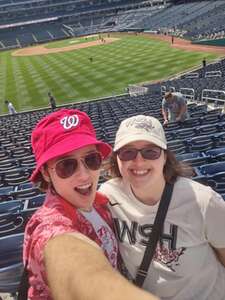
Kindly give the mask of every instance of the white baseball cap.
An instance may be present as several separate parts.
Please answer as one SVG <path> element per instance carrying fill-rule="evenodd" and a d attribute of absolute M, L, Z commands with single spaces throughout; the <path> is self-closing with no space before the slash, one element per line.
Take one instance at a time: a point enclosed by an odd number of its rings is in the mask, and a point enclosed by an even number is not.
<path fill-rule="evenodd" d="M 163 149 L 167 149 L 167 143 L 164 130 L 160 122 L 156 118 L 149 116 L 142 115 L 138 115 L 126 119 L 122 121 L 116 134 L 115 142 L 113 151 L 116 151 L 129 143 L 142 140 L 155 144 Z"/>

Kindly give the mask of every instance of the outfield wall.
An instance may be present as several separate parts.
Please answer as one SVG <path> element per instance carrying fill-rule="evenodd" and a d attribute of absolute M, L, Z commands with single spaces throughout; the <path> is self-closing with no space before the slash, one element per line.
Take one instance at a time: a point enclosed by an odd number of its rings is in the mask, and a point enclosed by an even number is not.
<path fill-rule="evenodd" d="M 225 38 L 220 38 L 222 39 L 206 40 L 197 41 L 191 42 L 194 44 L 208 45 L 213 46 L 225 46 Z"/>

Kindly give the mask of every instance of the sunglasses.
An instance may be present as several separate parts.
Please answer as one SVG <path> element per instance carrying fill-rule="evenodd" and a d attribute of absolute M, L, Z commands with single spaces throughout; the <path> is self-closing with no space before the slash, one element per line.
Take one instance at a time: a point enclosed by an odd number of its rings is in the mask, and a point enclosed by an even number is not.
<path fill-rule="evenodd" d="M 117 153 L 118 156 L 121 161 L 128 161 L 136 159 L 138 152 L 140 152 L 143 159 L 151 160 L 155 160 L 159 158 L 161 154 L 161 148 L 156 146 L 152 146 L 150 147 L 146 147 L 141 149 L 131 148 L 124 148 L 120 149 Z"/>
<path fill-rule="evenodd" d="M 78 167 L 79 163 L 77 159 L 73 158 L 66 158 L 56 163 L 55 167 L 52 169 L 55 169 L 57 176 L 64 179 L 68 178 L 73 175 L 76 171 Z M 102 157 L 100 153 L 98 152 L 93 152 L 86 155 L 80 159 L 85 167 L 88 169 L 95 171 L 99 169 L 100 169 L 102 162 Z"/>

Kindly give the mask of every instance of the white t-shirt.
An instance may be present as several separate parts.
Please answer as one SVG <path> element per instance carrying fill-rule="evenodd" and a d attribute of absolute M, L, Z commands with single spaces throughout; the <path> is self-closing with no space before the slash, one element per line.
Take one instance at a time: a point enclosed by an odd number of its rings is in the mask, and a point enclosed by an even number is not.
<path fill-rule="evenodd" d="M 117 264 L 117 256 L 118 248 L 114 233 L 110 227 L 94 208 L 89 212 L 83 211 L 84 210 L 79 210 L 79 211 L 92 225 L 96 233 L 102 244 L 101 243 L 101 247 L 108 255 L 108 257 L 112 265 L 112 266 L 116 268 Z"/>
<path fill-rule="evenodd" d="M 175 184 L 173 194 L 164 225 L 164 229 L 153 260 L 143 286 L 143 288 L 158 296 L 163 300 L 225 300 L 225 269 L 217 259 L 210 245 L 216 248 L 225 248 L 225 202 L 221 197 L 210 188 L 186 178 L 179 178 Z M 120 244 L 120 251 L 126 266 L 132 277 L 135 278 L 137 269 L 141 263 L 145 249 L 146 242 L 152 227 L 159 204 L 152 206 L 145 205 L 136 199 L 131 190 L 129 185 L 124 183 L 122 179 L 118 178 L 109 181 L 101 185 L 100 191 L 106 195 L 110 201 L 110 209 L 113 215 Z"/>

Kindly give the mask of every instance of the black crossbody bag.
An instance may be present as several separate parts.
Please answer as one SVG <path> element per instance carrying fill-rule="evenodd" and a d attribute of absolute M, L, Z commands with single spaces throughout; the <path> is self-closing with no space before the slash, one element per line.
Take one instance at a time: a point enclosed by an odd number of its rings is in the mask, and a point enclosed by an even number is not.
<path fill-rule="evenodd" d="M 143 258 L 137 272 L 136 277 L 133 281 L 133 283 L 139 287 L 143 287 L 142 286 L 146 277 L 148 273 L 148 270 L 155 252 L 156 247 L 161 233 L 162 233 L 164 221 L 167 213 L 170 201 L 172 197 L 172 194 L 174 185 L 169 183 L 166 183 L 160 202 L 154 222 L 153 226 Z"/>

